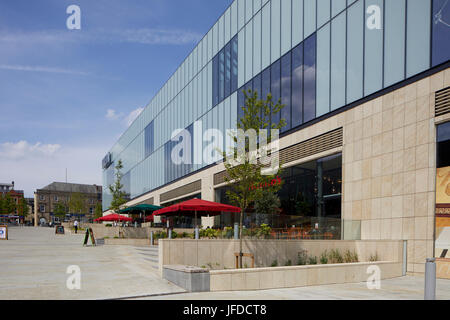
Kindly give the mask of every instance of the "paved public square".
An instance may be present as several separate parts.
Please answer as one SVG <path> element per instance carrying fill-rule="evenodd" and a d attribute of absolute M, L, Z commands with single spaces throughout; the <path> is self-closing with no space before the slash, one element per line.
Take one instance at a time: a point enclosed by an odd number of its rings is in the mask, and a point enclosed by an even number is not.
<path fill-rule="evenodd" d="M 133 299 L 149 299 L 232 300 L 347 299 L 384 299 L 388 300 L 423 299 L 424 277 L 404 277 L 382 281 L 380 290 L 369 290 L 365 283 L 319 286 L 288 289 L 277 289 L 258 291 L 189 293 L 161 278 L 143 254 L 144 248 L 128 246 L 112 246 L 82 247 L 84 234 L 76 234 L 54 235 L 54 228 L 13 227 L 9 231 L 9 240 L 0 242 L 0 299 L 118 299 L 122 298 Z M 66 273 L 67 267 L 75 264 L 81 268 L 81 290 L 69 290 L 65 284 L 70 275 Z M 450 300 L 450 280 L 437 280 L 437 299 Z"/>
<path fill-rule="evenodd" d="M 44 227 L 35 228 L 31 227 L 11 227 L 9 231 L 9 241 L 0 241 L 0 299 L 106 299 L 176 292 L 183 292 L 180 288 L 160 278 L 155 269 L 151 267 L 135 247 L 117 246 L 111 246 L 83 247 L 84 234 L 76 234 L 55 235 L 55 229 Z M 65 284 L 70 275 L 66 274 L 67 266 L 78 265 L 81 270 L 81 290 L 69 290 Z"/>
<path fill-rule="evenodd" d="M 407 276 L 405 277 L 385 280 L 381 281 L 381 290 L 369 290 L 365 283 L 343 284 L 316 286 L 284 289 L 276 289 L 257 291 L 212 292 L 204 293 L 185 293 L 165 296 L 143 297 L 139 299 L 162 299 L 167 300 L 171 299 L 176 300 L 184 299 L 195 300 L 424 300 L 424 282 L 423 277 L 417 277 Z M 445 280 L 437 279 L 437 285 L 436 296 L 437 300 L 450 300 L 450 280 Z"/>

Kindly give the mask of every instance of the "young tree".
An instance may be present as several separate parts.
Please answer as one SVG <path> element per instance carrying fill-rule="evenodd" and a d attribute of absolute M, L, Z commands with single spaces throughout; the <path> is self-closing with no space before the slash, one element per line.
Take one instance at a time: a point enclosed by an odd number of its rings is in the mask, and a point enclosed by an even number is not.
<path fill-rule="evenodd" d="M 128 195 L 124 190 L 123 192 L 123 184 L 121 184 L 121 180 L 123 176 L 122 172 L 121 174 L 121 169 L 123 169 L 123 165 L 121 160 L 117 160 L 119 161 L 115 167 L 116 171 L 115 176 L 116 176 L 116 180 L 114 184 L 109 186 L 109 189 L 111 193 L 113 198 L 110 205 L 109 209 L 115 212 L 118 212 L 123 204 L 127 202 L 126 197 L 127 199 Z"/>
<path fill-rule="evenodd" d="M 94 215 L 94 219 L 96 219 L 102 217 L 103 212 L 102 205 L 101 203 L 97 203 L 95 209 Z"/>
<path fill-rule="evenodd" d="M 281 204 L 277 193 L 273 192 L 273 190 L 269 190 L 267 191 L 263 191 L 262 193 L 262 197 L 259 197 L 261 198 L 255 200 L 255 209 L 257 213 L 262 214 L 267 214 L 267 215 L 279 213 Z"/>
<path fill-rule="evenodd" d="M 243 255 L 242 248 L 243 218 L 250 205 L 259 199 L 264 196 L 265 188 L 254 188 L 254 186 L 264 185 L 274 193 L 278 191 L 281 185 L 270 183 L 276 179 L 276 175 L 262 175 L 262 165 L 258 162 L 258 156 L 251 149 L 251 140 L 247 139 L 239 141 L 238 134 L 232 137 L 238 149 L 229 150 L 230 154 L 235 156 L 240 162 L 228 161 L 224 162 L 226 173 L 225 181 L 229 183 L 230 187 L 227 191 L 227 196 L 230 201 L 241 208 L 239 220 L 240 234 L 240 255 L 239 260 L 240 268 L 242 268 L 242 259 Z M 259 138 L 261 130 L 267 131 L 268 129 L 279 130 L 286 125 L 286 121 L 282 118 L 278 123 L 274 122 L 270 123 L 271 116 L 282 112 L 281 111 L 284 107 L 280 100 L 274 104 L 270 93 L 265 100 L 259 100 L 257 91 L 248 90 L 248 92 L 244 91 L 245 99 L 245 106 L 240 106 L 243 111 L 243 117 L 237 121 L 237 129 L 246 132 L 253 130 Z M 267 144 L 272 143 L 272 136 L 267 136 Z M 228 152 L 223 152 L 224 158 L 228 159 Z M 266 146 L 261 145 L 262 140 L 259 140 L 259 149 Z M 271 168 L 281 170 L 280 164 L 277 168 Z"/>
<path fill-rule="evenodd" d="M 68 206 L 71 213 L 82 214 L 86 212 L 86 200 L 84 196 L 80 193 L 75 192 L 71 194 Z"/>
<path fill-rule="evenodd" d="M 18 212 L 18 214 L 23 216 L 25 219 L 28 216 L 29 212 L 28 208 L 28 204 L 25 198 L 21 198 L 17 206 Z"/>
<path fill-rule="evenodd" d="M 11 214 L 15 213 L 16 209 L 17 209 L 17 205 L 12 197 L 8 193 L 3 197 L 2 206 L 2 213 L 5 214 Z"/>
<path fill-rule="evenodd" d="M 55 205 L 54 214 L 61 219 L 64 219 L 67 213 L 67 206 L 61 203 L 59 203 Z"/>

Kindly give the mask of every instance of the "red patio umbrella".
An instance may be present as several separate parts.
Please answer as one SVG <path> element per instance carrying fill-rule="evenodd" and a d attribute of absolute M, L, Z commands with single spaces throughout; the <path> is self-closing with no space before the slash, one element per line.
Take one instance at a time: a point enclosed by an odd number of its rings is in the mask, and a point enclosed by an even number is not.
<path fill-rule="evenodd" d="M 94 220 L 94 221 L 98 222 L 107 221 L 132 221 L 132 218 L 127 217 L 114 213 L 106 216 L 104 216 Z"/>
<path fill-rule="evenodd" d="M 195 199 L 188 200 L 159 210 L 155 211 L 152 216 L 165 214 L 176 213 L 184 211 L 195 211 L 195 221 L 197 221 L 197 211 L 202 211 L 211 213 L 230 212 L 240 212 L 241 210 L 239 207 L 208 201 L 195 198 Z"/>

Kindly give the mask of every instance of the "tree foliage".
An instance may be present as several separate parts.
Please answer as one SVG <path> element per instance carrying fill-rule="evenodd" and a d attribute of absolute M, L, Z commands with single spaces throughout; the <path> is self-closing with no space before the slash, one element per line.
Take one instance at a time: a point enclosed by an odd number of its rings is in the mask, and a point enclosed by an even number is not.
<path fill-rule="evenodd" d="M 277 194 L 272 190 L 264 190 L 261 197 L 255 200 L 255 209 L 257 213 L 262 214 L 275 214 L 279 213 L 281 204 L 280 200 Z"/>
<path fill-rule="evenodd" d="M 96 219 L 102 217 L 103 212 L 102 205 L 101 203 L 97 203 L 95 208 L 94 215 L 94 219 Z"/>
<path fill-rule="evenodd" d="M 78 214 L 84 214 L 86 211 L 86 200 L 84 195 L 80 193 L 76 192 L 71 194 L 69 202 L 68 201 L 68 206 L 71 213 Z"/>
<path fill-rule="evenodd" d="M 240 161 L 236 163 L 225 161 L 226 176 L 225 181 L 229 183 L 230 187 L 227 191 L 227 196 L 230 201 L 241 208 L 239 223 L 240 227 L 240 266 L 242 269 L 242 244 L 243 218 L 245 213 L 251 205 L 266 195 L 267 192 L 275 193 L 281 188 L 281 184 L 270 184 L 277 177 L 274 175 L 263 175 L 261 170 L 262 166 L 257 161 L 258 155 L 252 152 L 249 139 L 245 139 L 245 144 L 243 148 L 244 154 L 238 154 L 237 149 L 229 150 L 223 153 L 225 159 L 228 154 L 234 154 Z M 240 106 L 244 112 L 242 118 L 238 119 L 237 128 L 247 132 L 252 129 L 256 132 L 256 136 L 259 137 L 261 130 L 275 129 L 279 130 L 286 125 L 285 119 L 281 119 L 278 123 L 269 121 L 273 115 L 279 114 L 284 107 L 281 103 L 281 100 L 275 103 L 272 99 L 272 94 L 268 95 L 265 100 L 258 99 L 258 93 L 249 89 L 246 93 L 244 90 L 245 100 L 245 106 Z M 232 137 L 236 147 L 240 143 L 236 135 Z M 255 184 L 257 186 L 261 185 L 268 186 L 267 188 L 254 188 Z M 268 144 L 272 142 L 271 136 L 268 135 L 267 142 Z M 277 169 L 280 175 L 280 164 Z M 260 149 L 261 145 L 256 146 Z"/>
<path fill-rule="evenodd" d="M 29 213 L 28 204 L 25 198 L 20 198 L 18 205 L 17 203 L 17 208 L 18 214 L 23 216 L 24 218 L 28 216 Z"/>
<path fill-rule="evenodd" d="M 17 205 L 14 200 L 10 195 L 11 194 L 5 193 L 7 194 L 0 194 L 0 212 L 3 214 L 13 214 L 17 208 Z"/>
<path fill-rule="evenodd" d="M 124 186 L 121 182 L 123 175 L 121 171 L 123 169 L 123 165 L 121 160 L 117 160 L 119 161 L 115 167 L 116 173 L 115 172 L 116 179 L 114 184 L 109 186 L 109 189 L 111 193 L 113 198 L 112 199 L 109 209 L 115 212 L 118 212 L 121 208 L 121 206 L 127 202 L 127 199 L 128 195 L 123 189 Z"/>

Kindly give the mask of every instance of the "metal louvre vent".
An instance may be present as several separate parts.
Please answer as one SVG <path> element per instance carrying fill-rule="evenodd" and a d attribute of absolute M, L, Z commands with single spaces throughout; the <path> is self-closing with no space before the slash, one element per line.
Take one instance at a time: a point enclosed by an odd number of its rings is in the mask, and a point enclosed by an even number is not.
<path fill-rule="evenodd" d="M 152 197 L 138 204 L 146 204 L 153 205 L 154 203 L 154 198 Z"/>
<path fill-rule="evenodd" d="M 437 92 L 436 91 L 435 98 L 435 114 L 436 116 L 440 116 L 450 112 L 450 87 L 448 87 L 444 89 Z"/>
<path fill-rule="evenodd" d="M 201 190 L 201 180 L 198 180 L 193 182 L 175 189 L 171 190 L 160 195 L 160 202 L 165 202 L 170 200 L 176 198 Z"/>
<path fill-rule="evenodd" d="M 285 164 L 323 152 L 329 150 L 339 147 L 343 146 L 343 132 L 342 127 L 338 129 L 322 135 L 300 143 L 296 145 L 291 146 L 280 151 L 280 163 Z"/>
<path fill-rule="evenodd" d="M 305 158 L 310 156 L 342 146 L 343 144 L 343 130 L 344 129 L 340 128 L 335 130 L 292 146 L 291 146 L 280 151 L 280 163 L 285 164 Z M 226 171 L 222 171 L 215 174 L 214 177 L 214 185 L 225 183 Z"/>

